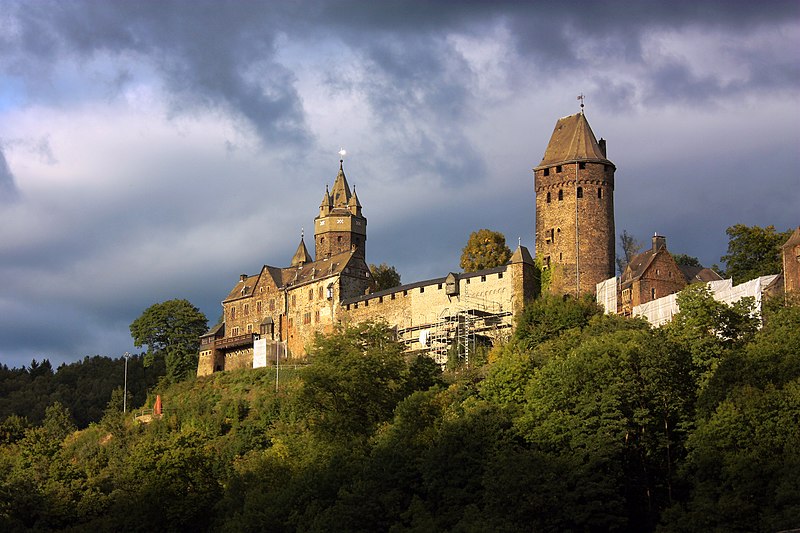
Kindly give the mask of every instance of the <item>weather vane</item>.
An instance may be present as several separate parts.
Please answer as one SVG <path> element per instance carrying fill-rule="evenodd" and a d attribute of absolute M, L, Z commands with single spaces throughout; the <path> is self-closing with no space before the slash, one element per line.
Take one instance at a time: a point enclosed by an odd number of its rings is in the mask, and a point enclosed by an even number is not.
<path fill-rule="evenodd" d="M 583 93 L 581 93 L 581 94 L 577 96 L 577 101 L 578 99 L 581 103 L 580 105 L 581 111 L 581 113 L 583 113 L 584 107 L 584 103 L 585 97 Z"/>
<path fill-rule="evenodd" d="M 340 148 L 340 150 L 338 153 L 340 156 L 342 160 L 347 153 L 345 149 L 344 148 Z"/>

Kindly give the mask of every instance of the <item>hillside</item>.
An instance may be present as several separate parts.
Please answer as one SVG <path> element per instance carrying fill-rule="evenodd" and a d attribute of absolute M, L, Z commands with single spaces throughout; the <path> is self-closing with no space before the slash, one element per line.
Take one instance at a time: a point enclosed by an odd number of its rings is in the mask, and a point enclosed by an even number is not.
<path fill-rule="evenodd" d="M 100 422 L 76 433 L 65 408 L 49 407 L 42 425 L 14 432 L 4 422 L 0 452 L 0 526 L 5 531 L 69 529 L 195 531 L 520 531 L 610 530 L 647 531 L 727 530 L 774 531 L 799 526 L 800 514 L 800 307 L 773 306 L 760 331 L 744 305 L 734 309 L 714 302 L 700 287 L 682 293 L 682 311 L 670 326 L 654 330 L 642 321 L 600 314 L 595 304 L 569 299 L 539 299 L 518 316 L 518 329 L 509 343 L 493 350 L 485 364 L 455 360 L 444 374 L 426 358 L 407 358 L 386 327 L 366 323 L 317 341 L 306 368 L 282 371 L 276 393 L 274 369 L 234 370 L 161 388 L 164 417 L 144 426 L 110 408 Z"/>

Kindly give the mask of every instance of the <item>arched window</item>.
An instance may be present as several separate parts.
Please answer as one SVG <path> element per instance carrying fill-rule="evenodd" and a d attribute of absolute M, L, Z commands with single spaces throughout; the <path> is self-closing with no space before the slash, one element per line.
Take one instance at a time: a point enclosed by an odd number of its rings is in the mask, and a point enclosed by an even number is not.
<path fill-rule="evenodd" d="M 582 187 L 578 187 L 577 190 L 577 198 L 583 198 L 583 189 Z"/>
<path fill-rule="evenodd" d="M 559 201 L 563 200 L 563 190 L 560 189 L 558 193 L 558 199 Z"/>

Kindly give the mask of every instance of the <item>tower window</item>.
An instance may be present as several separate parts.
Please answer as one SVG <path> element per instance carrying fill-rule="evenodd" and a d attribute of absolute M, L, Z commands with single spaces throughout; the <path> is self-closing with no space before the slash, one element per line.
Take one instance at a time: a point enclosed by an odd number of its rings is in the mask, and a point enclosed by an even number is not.
<path fill-rule="evenodd" d="M 577 198 L 583 198 L 583 189 L 582 187 L 578 187 L 577 190 Z"/>
<path fill-rule="evenodd" d="M 562 167 L 561 165 L 557 165 L 556 168 L 556 173 L 561 173 L 562 171 Z"/>
<path fill-rule="evenodd" d="M 549 176 L 550 170 L 549 168 L 545 168 L 543 171 L 543 176 Z"/>
<path fill-rule="evenodd" d="M 546 203 L 551 203 L 551 193 L 549 192 L 547 192 L 546 197 Z"/>
<path fill-rule="evenodd" d="M 598 199 L 602 199 L 602 188 L 598 188 Z"/>
<path fill-rule="evenodd" d="M 551 228 L 550 231 L 550 241 L 554 242 L 555 230 Z"/>
<path fill-rule="evenodd" d="M 586 167 L 586 163 L 584 162 L 579 162 L 579 169 L 585 169 Z"/>
<path fill-rule="evenodd" d="M 558 200 L 561 201 L 563 200 L 563 190 L 560 189 L 558 193 Z"/>
<path fill-rule="evenodd" d="M 651 299 L 656 299 L 656 290 L 655 288 L 651 288 Z"/>
<path fill-rule="evenodd" d="M 308 300 L 311 301 L 313 300 L 313 289 L 309 289 L 308 294 Z"/>
<path fill-rule="evenodd" d="M 561 251 L 559 254 L 559 262 L 563 262 L 563 254 Z"/>

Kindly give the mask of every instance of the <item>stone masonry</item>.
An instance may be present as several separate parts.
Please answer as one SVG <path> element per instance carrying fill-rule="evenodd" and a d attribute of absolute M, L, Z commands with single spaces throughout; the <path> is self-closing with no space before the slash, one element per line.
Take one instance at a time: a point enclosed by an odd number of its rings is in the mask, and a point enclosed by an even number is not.
<path fill-rule="evenodd" d="M 615 165 L 606 157 L 605 140 L 597 141 L 582 111 L 558 120 L 540 165 L 534 168 L 534 183 L 536 199 L 536 255 L 541 261 L 542 267 L 550 270 L 550 292 L 554 294 L 594 294 L 597 283 L 614 275 L 615 245 L 614 206 L 613 202 Z"/>

